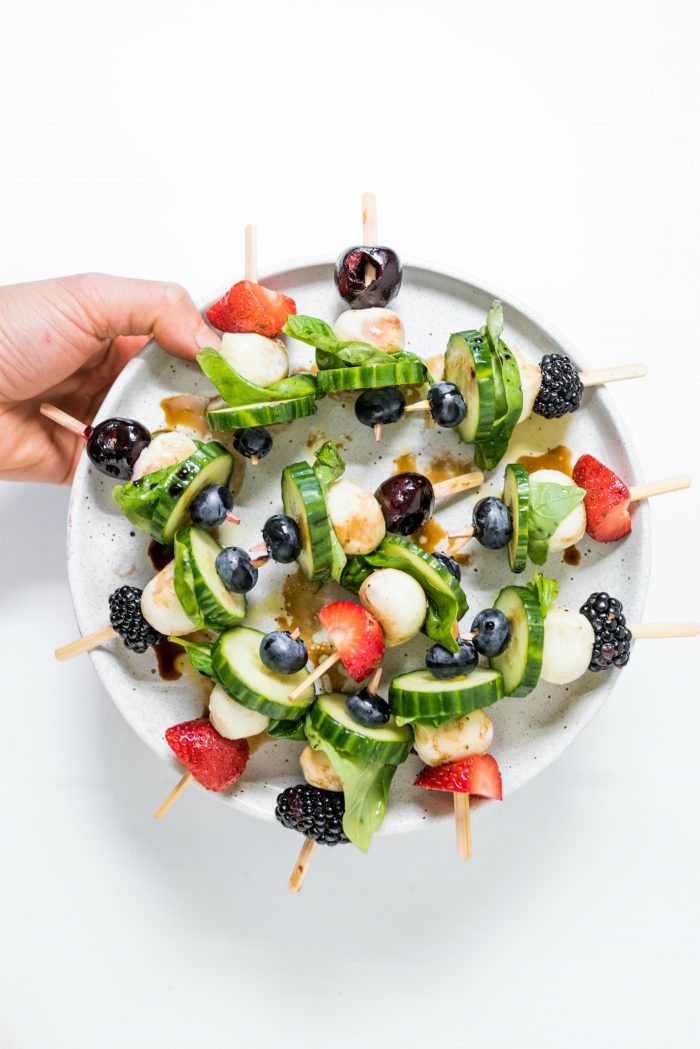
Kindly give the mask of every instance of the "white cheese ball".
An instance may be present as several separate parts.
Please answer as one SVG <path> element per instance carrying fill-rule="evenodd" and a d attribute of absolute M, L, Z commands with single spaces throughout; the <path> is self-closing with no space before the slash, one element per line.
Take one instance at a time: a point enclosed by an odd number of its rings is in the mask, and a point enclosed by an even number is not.
<path fill-rule="evenodd" d="M 233 740 L 248 738 L 263 732 L 268 728 L 270 719 L 257 711 L 251 710 L 229 697 L 223 688 L 216 684 L 209 698 L 209 718 L 216 731 L 223 737 Z"/>
<path fill-rule="evenodd" d="M 399 645 L 413 637 L 421 630 L 427 611 L 427 602 L 424 591 L 418 582 L 406 573 L 392 568 L 374 570 L 365 580 L 360 587 L 359 596 L 362 605 L 377 618 L 384 632 L 387 648 Z"/>
<path fill-rule="evenodd" d="M 568 684 L 583 675 L 588 669 L 593 650 L 595 636 L 593 628 L 587 618 L 579 613 L 556 605 L 551 607 L 545 619 L 544 632 L 543 658 L 540 678 L 552 684 Z"/>
<path fill-rule="evenodd" d="M 493 726 L 491 720 L 483 710 L 479 709 L 436 728 L 414 725 L 414 748 L 425 765 L 435 766 L 453 762 L 472 755 L 479 755 L 487 752 L 491 744 L 493 736 Z"/>
<path fill-rule="evenodd" d="M 402 322 L 396 313 L 389 308 L 372 308 L 348 310 L 340 315 L 334 325 L 334 330 L 338 339 L 343 342 L 356 341 L 366 343 L 384 352 L 398 351 L 404 348 L 405 338 Z"/>
<path fill-rule="evenodd" d="M 132 474 L 132 481 L 159 470 L 176 464 L 186 459 L 196 451 L 196 445 L 191 437 L 179 431 L 171 431 L 156 434 L 140 454 L 135 462 Z"/>
<path fill-rule="evenodd" d="M 141 599 L 141 609 L 145 618 L 152 627 L 166 636 L 188 634 L 197 628 L 185 612 L 176 594 L 174 584 L 174 570 L 175 562 L 171 561 L 147 584 L 143 591 Z"/>
<path fill-rule="evenodd" d="M 290 369 L 286 347 L 281 340 L 268 338 L 256 333 L 227 333 L 222 336 L 221 344 L 218 351 L 239 374 L 250 383 L 263 387 L 269 386 L 287 377 Z"/>
<path fill-rule="evenodd" d="M 512 344 L 509 348 L 515 358 L 519 368 L 523 398 L 523 405 L 519 421 L 520 423 L 532 413 L 535 401 L 540 391 L 541 385 L 541 371 L 539 365 L 534 361 L 523 351 Z"/>
<path fill-rule="evenodd" d="M 575 544 L 584 536 L 586 529 L 586 513 L 584 504 L 582 500 L 569 515 L 561 521 L 550 538 L 548 548 L 550 553 L 560 552 Z M 573 479 L 561 471 L 544 469 L 533 472 L 530 476 L 530 483 L 553 483 L 565 486 L 575 486 Z"/>
<path fill-rule="evenodd" d="M 361 555 L 370 553 L 379 545 L 386 533 L 385 522 L 381 507 L 372 493 L 348 480 L 342 479 L 331 486 L 327 498 L 327 507 L 333 529 L 344 552 L 350 555 Z"/>
<path fill-rule="evenodd" d="M 303 775 L 307 782 L 313 786 L 326 790 L 342 792 L 343 788 L 342 782 L 325 753 L 319 750 L 315 750 L 307 743 L 300 756 L 300 762 Z"/>

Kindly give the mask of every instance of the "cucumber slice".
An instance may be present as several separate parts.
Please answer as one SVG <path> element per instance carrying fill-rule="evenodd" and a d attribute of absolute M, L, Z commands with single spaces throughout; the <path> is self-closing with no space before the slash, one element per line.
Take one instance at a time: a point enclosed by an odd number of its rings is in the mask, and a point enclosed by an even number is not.
<path fill-rule="evenodd" d="M 489 436 L 477 445 L 475 452 L 475 463 L 481 470 L 491 470 L 496 467 L 506 453 L 513 431 L 519 420 L 522 409 L 523 399 L 519 370 L 515 358 L 502 340 L 498 340 L 495 346 L 491 347 L 496 396 L 496 407 L 493 428 Z"/>
<path fill-rule="evenodd" d="M 424 363 L 412 361 L 397 361 L 390 359 L 385 363 L 363 366 L 318 370 L 318 389 L 325 393 L 347 390 L 365 389 L 410 384 L 420 384 L 426 381 L 427 371 Z"/>
<path fill-rule="evenodd" d="M 349 714 L 346 706 L 347 696 L 340 693 L 330 693 L 320 696 L 308 714 L 308 722 L 323 740 L 338 750 L 367 761 L 375 761 L 385 764 L 400 765 L 407 757 L 413 744 L 413 736 L 409 727 L 399 727 L 393 717 L 385 725 L 371 728 L 359 725 Z"/>
<path fill-rule="evenodd" d="M 274 738 L 281 738 L 299 741 L 305 741 L 306 737 L 304 728 L 305 722 L 303 718 L 295 720 L 280 720 L 270 722 L 267 731 L 268 735 Z"/>
<path fill-rule="evenodd" d="M 245 595 L 230 592 L 223 584 L 216 569 L 216 559 L 222 548 L 210 534 L 196 527 L 191 527 L 183 532 L 177 532 L 176 541 L 182 536 L 188 548 L 188 558 L 201 627 L 209 629 L 225 629 L 239 623 L 244 619 L 247 607 Z"/>
<path fill-rule="evenodd" d="M 254 403 L 232 407 L 220 398 L 212 401 L 207 410 L 207 422 L 211 432 L 218 432 L 283 423 L 302 417 L 313 415 L 316 410 L 316 400 L 313 395 L 285 400 Z"/>
<path fill-rule="evenodd" d="M 332 543 L 331 526 L 322 489 L 312 467 L 307 462 L 300 462 L 285 468 L 282 473 L 281 489 L 284 512 L 297 522 L 301 533 L 302 549 L 297 562 L 307 578 L 319 586 L 330 576 L 332 561 Z"/>
<path fill-rule="evenodd" d="M 511 570 L 515 573 L 521 573 L 526 566 L 528 545 L 529 483 L 529 476 L 525 466 L 515 463 L 506 465 L 504 478 L 503 501 L 510 511 L 513 525 L 513 532 L 508 547 L 508 557 Z"/>
<path fill-rule="evenodd" d="M 221 354 L 210 346 L 199 351 L 196 355 L 196 359 L 203 372 L 216 388 L 226 403 L 233 405 L 242 405 L 314 395 L 316 390 L 316 377 L 308 373 L 296 373 L 266 387 L 259 386 L 250 382 L 237 372 Z"/>
<path fill-rule="evenodd" d="M 389 692 L 389 703 L 400 724 L 408 722 L 425 723 L 433 725 L 447 722 L 477 709 L 489 706 L 503 698 L 505 693 L 502 673 L 493 669 L 477 668 L 469 675 L 446 680 L 438 680 L 426 669 L 404 673 L 393 679 Z"/>
<path fill-rule="evenodd" d="M 460 390 L 467 406 L 466 416 L 455 430 L 464 443 L 477 443 L 489 436 L 495 417 L 495 385 L 492 356 L 487 338 L 482 332 L 471 330 L 451 335 L 445 355 L 445 380 L 454 383 Z"/>
<path fill-rule="evenodd" d="M 212 664 L 216 678 L 232 699 L 275 720 L 299 720 L 316 698 L 313 684 L 292 702 L 288 696 L 310 673 L 305 669 L 291 675 L 282 675 L 269 670 L 262 662 L 259 655 L 259 647 L 264 634 L 251 628 L 238 626 L 224 632 L 215 643 L 212 654 Z"/>
<path fill-rule="evenodd" d="M 191 565 L 189 545 L 187 541 L 187 530 L 180 530 L 174 537 L 174 556 L 175 564 L 173 581 L 176 594 L 185 612 L 193 622 L 197 623 L 199 618 L 199 607 L 195 593 L 194 582 Z"/>
<path fill-rule="evenodd" d="M 502 654 L 489 660 L 491 667 L 502 672 L 506 694 L 518 697 L 527 695 L 537 684 L 541 673 L 544 639 L 544 621 L 539 602 L 530 589 L 518 586 L 510 586 L 501 590 L 493 606 L 505 613 L 510 621 L 511 635 L 508 645 Z"/>

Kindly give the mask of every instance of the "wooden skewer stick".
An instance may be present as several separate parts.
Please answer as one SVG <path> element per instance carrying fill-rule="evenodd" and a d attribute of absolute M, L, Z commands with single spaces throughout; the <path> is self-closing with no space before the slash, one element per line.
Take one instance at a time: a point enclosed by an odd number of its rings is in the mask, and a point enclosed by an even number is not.
<path fill-rule="evenodd" d="M 92 427 L 76 419 L 60 409 L 48 403 L 42 403 L 40 406 L 40 413 L 54 422 L 73 433 L 77 436 L 84 440 L 88 439 L 92 431 Z"/>
<path fill-rule="evenodd" d="M 415 402 L 414 402 L 405 406 L 405 413 L 420 411 L 430 411 L 431 407 L 429 401 L 427 399 Z"/>
<path fill-rule="evenodd" d="M 154 818 L 159 821 L 168 811 L 193 778 L 192 773 L 188 771 L 181 778 L 162 803 L 155 813 Z"/>
<path fill-rule="evenodd" d="M 582 386 L 587 387 L 606 384 L 612 382 L 644 377 L 648 374 L 648 366 L 643 363 L 634 363 L 578 373 Z"/>
<path fill-rule="evenodd" d="M 677 622 L 673 623 L 652 623 L 627 625 L 634 639 L 675 638 L 688 638 L 700 636 L 700 622 Z"/>
<path fill-rule="evenodd" d="M 383 423 L 375 423 L 373 427 L 374 431 L 375 439 L 376 443 L 380 441 L 382 436 L 382 429 Z"/>
<path fill-rule="evenodd" d="M 470 824 L 469 793 L 455 793 L 453 795 L 456 831 L 457 855 L 461 860 L 468 860 L 471 855 L 471 837 Z"/>
<path fill-rule="evenodd" d="M 244 236 L 244 245 L 245 257 L 244 266 L 245 278 L 252 282 L 257 282 L 257 230 L 255 224 L 250 224 L 245 227 Z"/>
<path fill-rule="evenodd" d="M 288 698 L 291 702 L 308 689 L 308 687 L 321 677 L 340 659 L 340 654 L 336 651 L 327 656 L 315 669 L 308 674 L 298 686 L 289 693 Z"/>
<path fill-rule="evenodd" d="M 365 192 L 362 196 L 362 247 L 374 247 L 377 243 L 377 210 L 375 193 Z M 372 283 L 376 277 L 376 270 L 373 264 L 366 262 L 364 274 L 365 285 Z"/>
<path fill-rule="evenodd" d="M 480 486 L 484 480 L 484 476 L 482 472 L 477 470 L 454 477 L 437 483 L 433 485 L 434 494 L 436 499 L 444 498 L 472 488 Z"/>
<path fill-rule="evenodd" d="M 383 667 L 379 667 L 373 674 L 367 687 L 370 694 L 375 695 L 378 690 L 383 671 Z"/>
<path fill-rule="evenodd" d="M 300 636 L 301 632 L 299 628 L 297 627 L 292 631 L 290 636 L 294 640 L 298 639 Z"/>
<path fill-rule="evenodd" d="M 254 453 L 251 457 L 250 462 L 251 460 L 251 465 L 256 466 L 258 465 L 260 460 L 258 455 Z"/>
<path fill-rule="evenodd" d="M 296 894 L 300 892 L 317 846 L 317 841 L 307 837 L 301 849 L 288 884 L 288 888 L 290 892 Z"/>
<path fill-rule="evenodd" d="M 630 496 L 630 501 L 634 502 L 652 497 L 658 495 L 669 493 L 689 488 L 693 482 L 688 475 L 678 475 L 676 476 L 655 481 L 643 483 L 629 488 Z"/>
<path fill-rule="evenodd" d="M 448 539 L 450 541 L 457 539 L 463 539 L 467 540 L 472 538 L 474 534 L 474 527 L 470 525 L 459 531 L 456 531 L 449 534 Z"/>
<path fill-rule="evenodd" d="M 66 661 L 80 654 L 88 652 L 95 648 L 104 644 L 118 636 L 117 631 L 110 625 L 84 636 L 69 644 L 55 650 L 55 658 L 60 661 Z"/>

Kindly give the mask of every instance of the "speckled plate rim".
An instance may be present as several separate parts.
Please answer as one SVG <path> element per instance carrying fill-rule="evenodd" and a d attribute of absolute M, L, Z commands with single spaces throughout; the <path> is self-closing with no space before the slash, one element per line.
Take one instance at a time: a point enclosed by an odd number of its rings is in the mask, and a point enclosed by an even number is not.
<path fill-rule="evenodd" d="M 571 342 L 522 301 L 490 282 L 486 284 L 462 271 L 435 265 L 419 259 L 403 259 L 404 270 L 422 271 L 430 276 L 459 282 L 478 294 L 501 300 L 508 310 L 515 310 L 525 322 L 540 330 L 577 364 L 580 371 L 591 366 Z M 617 675 L 610 675 L 586 693 L 586 705 L 575 732 L 559 732 L 557 744 L 551 744 L 529 776 L 523 777 L 509 792 L 509 796 L 554 763 L 600 710 L 617 682 Z M 67 561 L 69 585 L 80 632 L 85 633 L 94 628 L 80 613 L 79 593 L 82 585 L 79 568 L 79 558 L 72 553 L 71 535 L 73 516 L 83 504 L 84 489 L 89 482 L 89 462 L 84 455 L 80 460 L 73 482 L 69 504 L 67 526 Z M 651 519 L 648 503 L 638 504 L 635 513 L 636 530 L 640 537 L 642 555 L 636 567 L 636 591 L 640 616 L 645 608 L 651 571 Z M 282 287 L 303 277 L 304 272 L 319 267 L 333 268 L 335 262 L 326 258 L 312 258 L 276 265 L 261 275 L 260 281 Z M 598 387 L 595 393 L 610 416 L 631 464 L 634 478 L 641 477 L 639 456 L 626 425 L 614 407 L 613 398 L 605 387 Z M 138 365 L 135 361 L 126 366 L 114 382 L 96 415 L 97 420 L 117 413 L 123 389 L 130 383 L 132 370 Z M 110 688 L 108 676 L 90 653 L 91 660 L 102 685 L 138 737 L 162 759 L 138 724 L 125 716 Z M 274 811 L 263 811 L 241 799 L 233 804 L 241 812 L 274 823 Z M 390 830 L 380 829 L 379 834 L 405 833 L 426 827 L 429 821 L 421 820 L 408 826 L 402 821 L 394 822 Z M 202 312 L 227 290 L 226 284 L 198 305 Z M 446 808 L 443 813 L 435 816 L 436 821 L 452 819 L 451 810 Z M 155 339 L 146 344 L 142 353 L 157 345 Z M 477 803 L 474 810 L 483 812 L 487 808 Z"/>

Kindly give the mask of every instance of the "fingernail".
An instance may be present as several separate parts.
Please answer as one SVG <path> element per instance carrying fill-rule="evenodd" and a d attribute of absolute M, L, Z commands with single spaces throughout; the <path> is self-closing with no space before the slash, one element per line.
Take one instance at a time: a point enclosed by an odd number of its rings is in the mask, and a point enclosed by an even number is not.
<path fill-rule="evenodd" d="M 208 325 L 204 324 L 196 331 L 194 337 L 195 343 L 199 349 L 210 347 L 217 349 L 221 344 L 221 340 Z"/>

